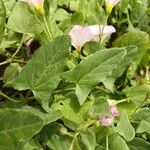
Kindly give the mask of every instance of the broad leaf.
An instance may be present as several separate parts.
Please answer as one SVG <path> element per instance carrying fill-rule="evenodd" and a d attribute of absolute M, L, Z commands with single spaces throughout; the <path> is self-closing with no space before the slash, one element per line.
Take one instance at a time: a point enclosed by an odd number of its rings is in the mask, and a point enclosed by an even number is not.
<path fill-rule="evenodd" d="M 140 125 L 138 127 L 136 132 L 138 133 L 142 133 L 146 132 L 146 133 L 150 134 L 150 122 L 144 120 L 142 121 L 141 121 Z"/>
<path fill-rule="evenodd" d="M 4 0 L 0 0 L 0 44 L 2 40 L 3 39 L 5 27 L 6 16 L 6 12 L 3 1 Z"/>
<path fill-rule="evenodd" d="M 21 68 L 18 63 L 12 63 L 6 68 L 3 79 L 5 84 L 6 83 L 7 83 L 12 80 L 18 76 L 20 71 L 21 71 Z"/>
<path fill-rule="evenodd" d="M 63 74 L 63 78 L 65 78 L 65 80 L 69 82 L 73 82 L 76 84 L 76 88 L 75 91 L 78 98 L 78 100 L 81 106 L 83 104 L 91 90 L 100 82 L 103 82 L 107 77 L 111 75 L 112 72 L 117 66 L 124 57 L 126 54 L 126 50 L 123 48 L 114 48 L 112 49 L 107 49 L 101 50 L 95 53 L 90 55 L 83 60 L 77 67 Z"/>
<path fill-rule="evenodd" d="M 150 108 L 145 107 L 145 108 L 140 109 L 134 114 L 133 118 L 135 121 L 139 121 L 139 122 L 143 120 L 150 122 Z"/>
<path fill-rule="evenodd" d="M 49 113 L 41 112 L 43 111 L 37 108 L 34 108 L 29 106 L 25 106 L 21 109 L 27 110 L 26 111 L 30 112 L 35 115 L 41 117 L 44 121 L 44 123 L 45 125 L 56 121 L 62 116 L 60 111 L 50 111 Z"/>
<path fill-rule="evenodd" d="M 137 107 L 142 106 L 143 103 L 147 101 L 148 97 L 150 94 L 150 85 L 139 85 L 137 86 L 131 90 L 128 97 L 129 97 L 129 98 Z"/>
<path fill-rule="evenodd" d="M 115 68 L 113 72 L 104 82 L 105 87 L 110 90 L 113 91 L 113 88 L 115 80 L 122 75 L 127 68 L 129 66 L 133 59 L 137 51 L 137 47 L 133 46 L 129 46 L 125 49 L 127 49 L 127 55 L 125 57 L 120 63 L 116 69 Z"/>
<path fill-rule="evenodd" d="M 94 132 L 92 130 L 88 129 L 89 130 L 86 130 L 80 133 L 81 138 L 79 139 L 81 144 L 80 144 L 82 148 L 82 149 L 91 150 L 95 150 L 96 144 L 96 138 Z"/>
<path fill-rule="evenodd" d="M 70 45 L 70 38 L 67 36 L 62 36 L 57 38 L 40 48 L 23 69 L 17 78 L 7 83 L 6 86 L 10 86 L 18 90 L 22 90 L 31 89 L 33 92 L 35 96 L 42 104 L 47 106 L 48 104 L 50 92 L 54 90 L 57 86 L 59 83 L 61 79 L 60 77 L 61 73 L 65 71 L 66 65 L 66 59 L 68 58 Z"/>
<path fill-rule="evenodd" d="M 121 115 L 116 128 L 118 133 L 122 136 L 123 136 L 126 141 L 130 141 L 134 138 L 135 134 L 135 130 L 134 129 L 130 123 L 130 122 L 126 113 L 124 111 Z"/>
<path fill-rule="evenodd" d="M 126 143 L 123 139 L 123 138 L 118 135 L 119 134 L 115 134 L 109 137 L 109 149 L 112 150 L 129 150 L 129 149 Z"/>
<path fill-rule="evenodd" d="M 87 114 L 92 104 L 92 101 L 87 101 L 82 105 L 84 106 L 80 106 L 74 93 L 71 93 L 66 96 L 68 97 L 60 97 L 59 99 L 55 98 L 55 100 L 52 105 L 52 109 L 56 111 L 56 110 L 60 110 L 62 114 L 62 118 L 64 122 L 65 126 L 66 126 L 72 129 L 73 130 L 75 130 L 81 123 L 85 123 L 84 122 L 87 118 L 86 114 Z"/>
<path fill-rule="evenodd" d="M 71 138 L 70 137 L 65 135 L 61 135 L 61 131 L 60 133 L 61 128 L 65 128 L 62 125 L 56 122 L 50 124 L 46 126 L 45 126 L 39 134 L 38 137 L 40 142 L 41 142 L 48 147 L 53 150 L 68 150 L 70 142 L 71 142 Z"/>
<path fill-rule="evenodd" d="M 11 149 L 12 150 L 16 150 L 18 146 L 24 143 L 31 138 L 40 131 L 43 126 L 44 122 L 40 117 L 34 115 L 29 112 L 19 109 L 18 110 L 8 109 L 1 109 L 0 112 L 0 123 L 1 121 L 0 128 L 0 149 L 7 150 Z"/>
<path fill-rule="evenodd" d="M 141 138 L 135 138 L 130 142 L 129 141 L 128 145 L 130 149 L 131 150 L 149 150 L 150 148 L 150 143 Z"/>
<path fill-rule="evenodd" d="M 116 47 L 120 47 L 125 46 L 134 45 L 138 47 L 138 50 L 136 56 L 134 58 L 134 62 L 137 64 L 139 64 L 143 56 L 147 49 L 144 48 L 144 47 L 149 41 L 149 36 L 146 32 L 138 31 L 132 31 L 124 34 L 114 41 L 113 46 Z"/>
<path fill-rule="evenodd" d="M 26 34 L 33 33 L 31 34 L 39 35 L 42 31 L 41 25 L 39 23 L 36 18 L 31 11 L 30 12 L 27 4 L 18 2 L 15 6 L 13 10 L 12 15 L 9 17 L 7 27 L 17 32 L 23 33 Z"/>

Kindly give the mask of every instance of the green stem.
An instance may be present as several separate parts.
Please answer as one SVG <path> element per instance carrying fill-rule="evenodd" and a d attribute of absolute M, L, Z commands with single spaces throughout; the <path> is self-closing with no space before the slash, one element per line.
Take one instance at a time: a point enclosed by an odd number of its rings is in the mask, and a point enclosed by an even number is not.
<path fill-rule="evenodd" d="M 116 101 L 116 105 L 117 104 L 128 101 L 129 103 L 129 98 L 125 98 L 127 99 L 121 99 L 123 100 Z"/>
<path fill-rule="evenodd" d="M 67 89 L 61 90 L 57 90 L 53 92 L 52 93 L 52 94 L 56 94 L 68 91 L 74 91 L 76 89 L 74 88 L 69 88 Z"/>
<path fill-rule="evenodd" d="M 73 141 L 72 139 L 71 143 L 69 147 L 69 150 L 72 150 L 73 149 L 73 145 L 75 140 L 79 134 L 80 133 L 76 133 L 74 136 Z"/>
<path fill-rule="evenodd" d="M 13 55 L 12 54 L 12 58 L 15 57 L 21 48 L 24 41 L 25 34 L 23 34 L 21 41 L 17 49 Z"/>
<path fill-rule="evenodd" d="M 52 39 L 52 35 L 49 27 L 45 16 L 43 16 L 43 19 L 46 29 L 48 33 L 49 38 Z"/>
<path fill-rule="evenodd" d="M 149 66 L 146 66 L 146 69 L 145 78 L 148 83 L 150 79 L 149 78 Z"/>
<path fill-rule="evenodd" d="M 109 142 L 108 135 L 107 133 L 106 140 L 106 150 L 109 150 Z"/>
<path fill-rule="evenodd" d="M 0 65 L 1 66 L 6 64 L 10 62 L 6 61 L 3 61 L 5 62 L 1 62 Z"/>
<path fill-rule="evenodd" d="M 18 101 L 9 97 L 5 94 L 1 92 L 0 91 L 0 96 L 1 96 L 12 102 L 18 103 L 19 102 L 21 101 Z"/>
<path fill-rule="evenodd" d="M 95 88 L 104 92 L 109 93 L 110 93 L 108 90 L 103 88 L 104 87 L 96 86 Z"/>
<path fill-rule="evenodd" d="M 50 38 L 48 33 L 46 29 L 45 30 L 45 26 L 44 28 L 43 25 L 36 15 L 34 15 L 36 19 L 39 23 L 46 34 L 48 38 Z"/>

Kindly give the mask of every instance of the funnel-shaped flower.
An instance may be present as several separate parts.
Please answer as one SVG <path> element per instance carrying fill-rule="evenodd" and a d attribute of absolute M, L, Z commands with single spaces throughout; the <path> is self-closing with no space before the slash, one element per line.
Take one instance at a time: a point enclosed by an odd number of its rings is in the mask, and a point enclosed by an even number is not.
<path fill-rule="evenodd" d="M 99 41 L 101 37 L 101 39 L 103 39 L 115 32 L 116 32 L 116 30 L 113 26 L 109 25 L 104 25 L 106 26 L 102 25 L 94 25 L 86 27 L 86 28 L 90 29 L 90 30 L 92 33 L 94 37 L 93 41 L 94 40 L 95 41 Z"/>
<path fill-rule="evenodd" d="M 115 28 L 112 26 L 95 25 L 82 27 L 83 26 L 75 25 L 71 30 L 69 33 L 70 37 L 71 35 L 72 45 L 77 49 L 81 49 L 81 48 L 86 42 L 93 41 L 100 41 L 98 40 L 103 39 L 112 33 L 116 32 Z"/>
<path fill-rule="evenodd" d="M 114 6 L 122 0 L 105 0 L 106 11 L 109 15 L 110 14 Z"/>
<path fill-rule="evenodd" d="M 72 45 L 77 49 L 81 49 L 82 46 L 87 42 L 91 41 L 93 38 L 94 37 L 91 31 L 90 30 L 90 29 L 77 25 L 73 26 L 73 27 L 69 33 L 70 37 L 71 35 Z"/>
<path fill-rule="evenodd" d="M 29 5 L 34 7 L 38 13 L 43 14 L 44 14 L 44 7 L 43 9 L 44 0 L 18 0 L 20 1 L 28 3 Z"/>

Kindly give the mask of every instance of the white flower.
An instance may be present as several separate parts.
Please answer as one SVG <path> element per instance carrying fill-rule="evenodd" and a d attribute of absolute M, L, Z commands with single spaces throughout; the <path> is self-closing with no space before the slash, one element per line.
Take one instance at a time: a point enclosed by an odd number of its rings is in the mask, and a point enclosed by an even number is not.
<path fill-rule="evenodd" d="M 105 0 L 106 10 L 107 13 L 110 14 L 114 6 L 118 4 L 116 3 L 118 3 L 122 0 Z"/>
<path fill-rule="evenodd" d="M 72 44 L 76 49 L 81 49 L 82 46 L 87 42 L 91 41 L 94 37 L 91 31 L 90 30 L 90 29 L 77 25 L 73 26 L 74 27 L 70 30 L 69 35 L 71 36 Z"/>
<path fill-rule="evenodd" d="M 101 39 L 103 39 L 108 36 L 112 33 L 116 32 L 116 30 L 113 26 L 109 25 L 110 26 L 97 25 L 87 26 L 83 27 L 83 26 L 76 25 L 70 30 L 69 35 L 71 36 L 72 44 L 76 49 L 81 49 L 81 48 L 86 42 L 93 41 L 97 41 L 97 42 Z"/>
<path fill-rule="evenodd" d="M 86 27 L 86 28 L 90 29 L 93 35 L 94 35 L 94 39 L 92 40 L 97 41 L 99 41 L 101 37 L 101 39 L 103 39 L 115 32 L 116 32 L 116 30 L 113 26 L 109 25 L 104 26 L 102 25 L 94 25 Z"/>

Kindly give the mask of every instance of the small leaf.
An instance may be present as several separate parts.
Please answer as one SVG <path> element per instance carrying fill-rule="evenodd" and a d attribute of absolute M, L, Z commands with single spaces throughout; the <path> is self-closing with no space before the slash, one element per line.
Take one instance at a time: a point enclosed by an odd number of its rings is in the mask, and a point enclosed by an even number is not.
<path fill-rule="evenodd" d="M 112 49 L 108 49 L 100 50 L 95 53 L 90 55 L 83 60 L 79 65 L 72 70 L 69 71 L 63 74 L 63 79 L 64 77 L 66 81 L 70 82 L 74 82 L 76 83 L 76 87 L 75 92 L 78 98 L 78 100 L 81 106 L 83 104 L 91 90 L 100 82 L 103 82 L 107 77 L 111 75 L 112 72 L 117 66 L 124 57 L 126 54 L 126 50 L 123 48 L 114 48 Z"/>
<path fill-rule="evenodd" d="M 134 129 L 130 123 L 130 122 L 126 113 L 124 111 L 121 115 L 116 128 L 118 133 L 122 136 L 123 136 L 125 140 L 130 141 L 134 138 L 135 134 L 135 130 Z"/>

